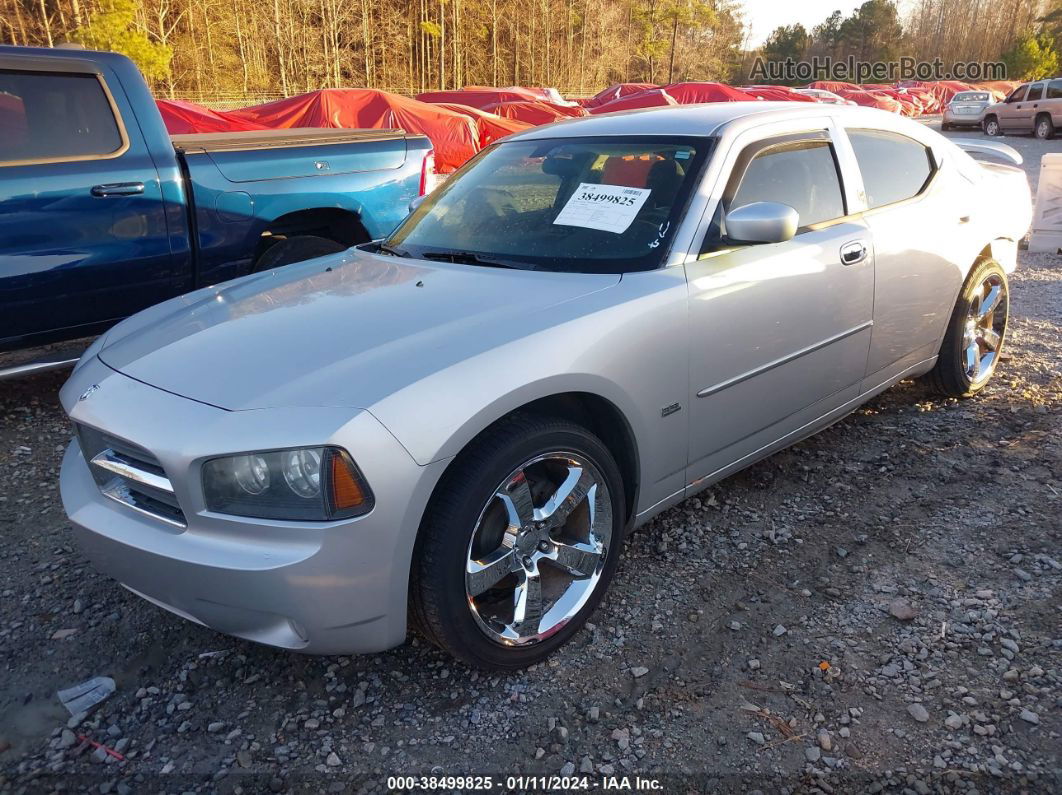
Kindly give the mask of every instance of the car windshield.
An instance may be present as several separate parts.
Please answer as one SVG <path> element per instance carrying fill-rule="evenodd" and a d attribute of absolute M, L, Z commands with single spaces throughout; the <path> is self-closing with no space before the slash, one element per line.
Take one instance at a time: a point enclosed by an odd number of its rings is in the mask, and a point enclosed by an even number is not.
<path fill-rule="evenodd" d="M 988 101 L 990 95 L 986 92 L 965 92 L 956 94 L 953 98 L 953 101 Z"/>
<path fill-rule="evenodd" d="M 622 273 L 659 268 L 670 246 L 695 181 L 713 143 L 707 138 L 646 137 L 613 137 L 505 141 L 481 153 L 423 201 L 382 246 L 384 251 L 392 254 L 481 265 L 587 273 Z"/>

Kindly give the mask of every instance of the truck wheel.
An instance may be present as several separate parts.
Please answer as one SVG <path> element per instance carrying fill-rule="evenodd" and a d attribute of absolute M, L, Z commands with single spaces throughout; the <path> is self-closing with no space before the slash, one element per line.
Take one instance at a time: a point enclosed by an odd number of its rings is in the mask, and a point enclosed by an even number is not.
<path fill-rule="evenodd" d="M 561 419 L 518 413 L 498 423 L 492 431 L 476 440 L 460 454 L 440 483 L 424 516 L 411 572 L 411 619 L 427 639 L 470 665 L 497 670 L 515 670 L 541 661 L 576 634 L 599 603 L 614 573 L 621 550 L 624 526 L 624 483 L 613 456 L 602 442 L 583 427 Z"/>
<path fill-rule="evenodd" d="M 989 259 L 977 264 L 969 275 L 959 296 L 943 340 L 936 365 L 925 377 L 931 388 L 938 393 L 952 397 L 971 397 L 983 389 L 991 378 L 998 364 L 1004 341 L 1009 313 L 1008 280 L 999 262 Z"/>
<path fill-rule="evenodd" d="M 1036 121 L 1035 134 L 1038 139 L 1043 140 L 1048 140 L 1054 138 L 1055 130 L 1051 117 L 1047 114 L 1041 114 Z"/>
<path fill-rule="evenodd" d="M 1001 135 L 1002 133 L 998 120 L 995 116 L 989 116 L 984 120 L 983 129 L 985 134 L 992 137 Z"/>
<path fill-rule="evenodd" d="M 265 271 L 314 258 L 336 253 L 345 250 L 347 246 L 327 238 L 310 235 L 300 235 L 280 240 L 275 243 L 261 255 L 253 268 L 253 272 Z"/>

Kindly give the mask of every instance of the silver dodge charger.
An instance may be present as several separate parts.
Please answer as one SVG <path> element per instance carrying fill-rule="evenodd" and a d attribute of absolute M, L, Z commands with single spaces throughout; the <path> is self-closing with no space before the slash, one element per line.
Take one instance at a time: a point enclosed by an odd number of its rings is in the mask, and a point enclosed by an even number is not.
<path fill-rule="evenodd" d="M 385 240 L 203 289 L 154 307 L 119 324 L 87 350 L 60 396 L 77 430 L 63 461 L 60 492 L 81 546 L 99 569 L 161 608 L 233 636 L 312 654 L 375 652 L 403 643 L 409 626 L 462 661 L 491 669 L 514 669 L 540 661 L 579 632 L 612 583 L 626 533 L 683 499 L 830 424 L 897 382 L 917 375 L 942 394 L 968 398 L 983 389 L 998 365 L 1008 320 L 1008 279 L 1032 214 L 1027 180 L 1013 165 L 973 159 L 962 146 L 1021 160 L 1000 143 L 950 141 L 916 122 L 867 108 L 759 102 L 665 108 L 586 118 L 527 130 L 483 151 L 430 196 Z"/>

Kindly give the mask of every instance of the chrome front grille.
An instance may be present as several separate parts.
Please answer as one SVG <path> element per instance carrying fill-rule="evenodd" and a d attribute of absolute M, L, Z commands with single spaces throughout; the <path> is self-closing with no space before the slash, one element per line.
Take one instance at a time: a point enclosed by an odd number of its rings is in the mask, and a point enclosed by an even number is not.
<path fill-rule="evenodd" d="M 79 425 L 77 431 L 81 447 L 93 477 L 104 496 L 169 525 L 181 528 L 186 527 L 186 522 L 170 481 L 158 460 L 147 450 L 87 426 Z"/>

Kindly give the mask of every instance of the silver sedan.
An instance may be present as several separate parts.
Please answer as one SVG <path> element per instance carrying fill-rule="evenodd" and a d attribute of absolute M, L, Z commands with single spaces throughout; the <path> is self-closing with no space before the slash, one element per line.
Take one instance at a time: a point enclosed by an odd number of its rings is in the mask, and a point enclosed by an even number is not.
<path fill-rule="evenodd" d="M 371 652 L 401 644 L 410 625 L 458 658 L 479 666 L 511 670 L 541 660 L 576 634 L 606 594 L 628 531 L 705 487 L 825 427 L 900 380 L 920 375 L 941 394 L 968 398 L 984 388 L 999 364 L 1008 318 L 1007 278 L 1031 216 L 1028 184 L 1018 168 L 980 162 L 924 126 L 871 108 L 758 102 L 670 108 L 594 117 L 531 129 L 487 149 L 421 203 L 387 240 L 201 290 L 157 306 L 118 324 L 85 354 L 60 396 L 78 431 L 64 458 L 60 489 L 78 540 L 95 564 L 127 588 L 172 613 L 242 638 L 309 653 Z M 1017 157 L 1007 146 L 973 141 L 969 146 Z"/>

